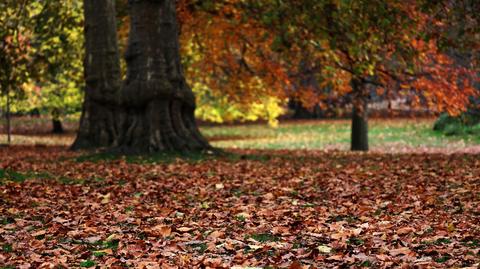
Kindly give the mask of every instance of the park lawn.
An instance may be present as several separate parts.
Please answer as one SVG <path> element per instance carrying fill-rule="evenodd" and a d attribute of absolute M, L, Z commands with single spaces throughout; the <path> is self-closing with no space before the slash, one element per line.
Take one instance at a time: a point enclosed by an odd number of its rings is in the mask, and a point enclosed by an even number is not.
<path fill-rule="evenodd" d="M 14 146 L 0 149 L 0 268 L 44 268 L 58 266 L 65 268 L 244 268 L 357 268 L 361 267 L 382 268 L 411 267 L 434 268 L 478 268 L 480 261 L 480 181 L 480 158 L 471 154 L 417 154 L 355 153 L 336 151 L 236 150 L 225 156 L 181 159 L 177 158 L 163 159 L 135 157 L 93 158 L 91 154 L 67 151 L 65 147 Z"/>
<path fill-rule="evenodd" d="M 250 124 L 211 126 L 202 126 L 201 130 L 205 137 L 210 140 L 213 146 L 221 148 L 254 149 L 306 149 L 310 150 L 331 149 L 348 150 L 350 138 L 350 122 L 346 120 L 324 120 L 320 121 L 293 121 L 282 123 L 278 128 L 272 128 L 265 124 Z M 370 129 L 369 138 L 372 151 L 388 151 L 403 152 L 414 151 L 418 148 L 457 151 L 467 147 L 474 147 L 480 144 L 480 137 L 472 136 L 445 136 L 432 130 L 434 119 L 393 119 L 389 120 L 383 119 L 372 119 L 370 123 Z M 44 132 L 40 134 L 22 134 L 14 135 L 13 143 L 19 145 L 70 145 L 75 137 L 73 133 L 61 136 L 48 135 Z M 0 141 L 6 141 L 5 135 L 0 134 Z M 41 130 L 49 129 L 45 127 Z"/>
<path fill-rule="evenodd" d="M 277 128 L 272 128 L 261 124 L 229 126 L 209 127 L 201 128 L 206 137 L 211 139 L 214 146 L 222 148 L 261 149 L 303 149 L 310 150 L 331 149 L 348 150 L 350 145 L 350 120 L 326 120 L 322 121 L 299 121 L 283 123 Z M 472 136 L 445 136 L 432 130 L 434 119 L 393 119 L 389 120 L 383 119 L 370 119 L 369 141 L 373 151 L 388 151 L 403 152 L 414 151 L 418 148 L 444 150 L 460 150 L 466 147 L 474 147 L 480 144 L 480 137 Z"/>

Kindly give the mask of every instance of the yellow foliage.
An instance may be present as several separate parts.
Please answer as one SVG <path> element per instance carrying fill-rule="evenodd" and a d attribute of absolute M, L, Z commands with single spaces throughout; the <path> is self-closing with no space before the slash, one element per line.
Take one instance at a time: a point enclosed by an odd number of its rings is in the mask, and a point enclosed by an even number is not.
<path fill-rule="evenodd" d="M 219 123 L 238 121 L 247 121 L 266 120 L 271 127 L 278 127 L 278 117 L 285 113 L 286 100 L 273 96 L 259 96 L 256 102 L 247 103 L 237 102 L 230 100 L 224 96 L 217 96 L 206 86 L 200 83 L 195 83 L 193 86 L 193 91 L 195 92 L 197 99 L 196 117 L 202 120 Z"/>

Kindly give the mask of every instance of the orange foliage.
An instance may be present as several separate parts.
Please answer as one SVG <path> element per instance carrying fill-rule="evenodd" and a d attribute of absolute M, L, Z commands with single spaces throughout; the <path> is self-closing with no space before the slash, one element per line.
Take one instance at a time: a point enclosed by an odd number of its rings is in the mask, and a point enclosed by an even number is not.
<path fill-rule="evenodd" d="M 247 104 L 257 100 L 259 96 L 273 96 L 284 97 L 284 88 L 288 86 L 290 82 L 287 72 L 282 66 L 282 60 L 270 50 L 275 38 L 256 21 L 245 17 L 235 5 L 235 1 L 226 1 L 216 9 L 214 14 L 201 10 L 189 11 L 184 1 L 180 1 L 178 8 L 178 14 L 182 24 L 181 42 L 184 55 L 191 55 L 191 60 L 187 70 L 187 77 L 193 82 L 199 82 L 207 86 L 214 92 L 220 93 L 236 103 Z"/>
<path fill-rule="evenodd" d="M 429 99 L 428 105 L 435 108 L 439 111 L 446 111 L 452 115 L 456 115 L 463 111 L 469 103 L 469 97 L 475 95 L 476 91 L 473 85 L 475 79 L 475 72 L 473 68 L 465 67 L 461 66 L 448 56 L 439 51 L 434 40 L 427 42 L 419 40 L 413 40 L 412 45 L 421 53 L 418 59 L 419 71 L 420 75 L 415 79 L 411 85 L 416 91 L 422 91 L 424 96 Z"/>
<path fill-rule="evenodd" d="M 242 1 L 232 0 L 219 2 L 210 10 L 191 8 L 192 1 L 184 0 L 177 3 L 178 15 L 182 25 L 181 41 L 184 55 L 189 56 L 188 63 L 187 76 L 193 83 L 198 82 L 209 87 L 213 92 L 223 96 L 238 104 L 248 104 L 262 96 L 293 97 L 300 101 L 308 108 L 312 108 L 327 98 L 343 96 L 352 92 L 351 81 L 354 77 L 375 78 L 374 83 L 387 98 L 394 98 L 400 94 L 415 92 L 426 99 L 429 108 L 454 114 L 461 112 L 468 105 L 470 96 L 475 94 L 473 85 L 475 75 L 473 68 L 458 65 L 447 55 L 438 49 L 436 40 L 424 41 L 419 37 L 431 25 L 443 24 L 421 11 L 416 1 L 394 1 L 388 4 L 409 15 L 416 27 L 390 26 L 395 27 L 393 35 L 391 29 L 387 29 L 389 36 L 382 41 L 377 40 L 383 35 L 382 28 L 352 29 L 352 31 L 366 31 L 364 35 L 358 35 L 360 39 L 340 47 L 330 47 L 328 36 L 318 36 L 318 32 L 308 30 L 300 25 L 301 31 L 296 31 L 294 40 L 301 41 L 309 40 L 318 43 L 313 46 L 307 42 L 293 42 L 287 51 L 277 52 L 273 50 L 276 36 L 283 34 L 267 28 L 253 16 L 248 16 L 238 3 Z M 303 58 L 320 67 L 315 75 L 321 89 L 328 87 L 334 90 L 325 92 L 308 85 L 302 86 L 291 74 L 300 73 L 299 66 Z M 349 53 L 348 46 L 357 46 L 365 53 L 355 54 Z M 337 19 L 345 19 L 347 23 L 356 25 L 356 21 L 340 15 Z M 399 48 L 408 50 L 407 57 L 399 56 L 402 52 Z M 411 104 L 415 106 L 426 105 L 419 101 Z"/>

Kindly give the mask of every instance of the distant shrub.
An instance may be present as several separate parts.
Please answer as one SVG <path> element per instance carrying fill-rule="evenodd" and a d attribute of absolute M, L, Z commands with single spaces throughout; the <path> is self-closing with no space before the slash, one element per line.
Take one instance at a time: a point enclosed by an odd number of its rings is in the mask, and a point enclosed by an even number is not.
<path fill-rule="evenodd" d="M 472 109 L 458 116 L 453 117 L 445 113 L 441 115 L 437 120 L 434 125 L 433 130 L 440 132 L 448 136 L 461 135 L 480 135 L 480 111 Z"/>

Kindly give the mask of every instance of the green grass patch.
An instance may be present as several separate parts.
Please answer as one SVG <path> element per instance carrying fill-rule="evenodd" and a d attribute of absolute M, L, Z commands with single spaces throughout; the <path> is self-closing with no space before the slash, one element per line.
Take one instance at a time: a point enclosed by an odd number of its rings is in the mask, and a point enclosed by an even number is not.
<path fill-rule="evenodd" d="M 8 170 L 0 169 L 0 182 L 5 181 L 11 181 L 19 183 L 23 182 L 31 177 L 30 175 L 21 173 L 12 170 L 6 169 Z"/>
<path fill-rule="evenodd" d="M 2 225 L 6 225 L 10 224 L 15 223 L 15 219 L 11 217 L 6 217 L 4 218 L 0 218 L 0 224 Z"/>
<path fill-rule="evenodd" d="M 202 254 L 206 251 L 208 247 L 206 243 L 196 243 L 188 245 L 193 249 L 201 253 Z"/>
<path fill-rule="evenodd" d="M 36 179 L 52 179 L 55 177 L 54 176 L 48 173 L 44 172 L 32 172 L 34 171 L 26 172 L 20 172 L 8 169 L 0 169 L 0 184 L 10 181 L 11 182 L 21 183 L 27 180 Z"/>
<path fill-rule="evenodd" d="M 2 247 L 2 251 L 6 253 L 9 253 L 13 251 L 13 248 L 11 244 L 4 244 Z"/>
<path fill-rule="evenodd" d="M 94 248 L 98 250 L 105 249 L 110 249 L 115 250 L 117 249 L 119 244 L 119 240 L 117 239 L 112 239 L 114 240 L 99 241 L 95 242 L 92 244 L 91 244 Z"/>
<path fill-rule="evenodd" d="M 350 237 L 347 241 L 347 244 L 357 246 L 363 245 L 364 244 L 364 240 L 359 238 L 354 237 Z"/>
<path fill-rule="evenodd" d="M 262 233 L 258 234 L 253 234 L 248 237 L 253 239 L 255 239 L 254 240 L 262 243 L 269 242 L 276 242 L 280 240 L 279 238 L 269 233 Z"/>
<path fill-rule="evenodd" d="M 434 260 L 439 263 L 444 263 L 451 259 L 452 257 L 448 254 L 444 254 L 444 255 L 439 257 Z"/>
<path fill-rule="evenodd" d="M 241 148 L 264 149 L 322 149 L 326 147 L 332 147 L 345 150 L 349 148 L 350 138 L 350 120 L 324 120 L 322 121 L 300 122 L 283 123 L 277 128 L 271 128 L 265 125 L 259 124 L 228 126 L 205 127 L 201 128 L 202 133 L 211 141 L 212 145 L 222 148 Z M 480 139 L 474 139 L 470 137 L 447 137 L 433 130 L 434 119 L 408 120 L 403 119 L 393 120 L 373 120 L 369 121 L 369 142 L 373 148 L 395 145 L 399 147 L 405 146 L 414 147 L 420 146 L 433 147 L 444 147 L 450 144 L 460 142 L 466 144 L 480 144 Z"/>
<path fill-rule="evenodd" d="M 465 239 L 467 240 L 463 240 L 462 244 L 470 248 L 476 248 L 480 247 L 480 240 L 478 239 Z"/>
<path fill-rule="evenodd" d="M 88 260 L 84 261 L 80 263 L 80 267 L 88 268 L 91 267 L 95 266 L 97 264 L 93 261 L 91 260 Z"/>

